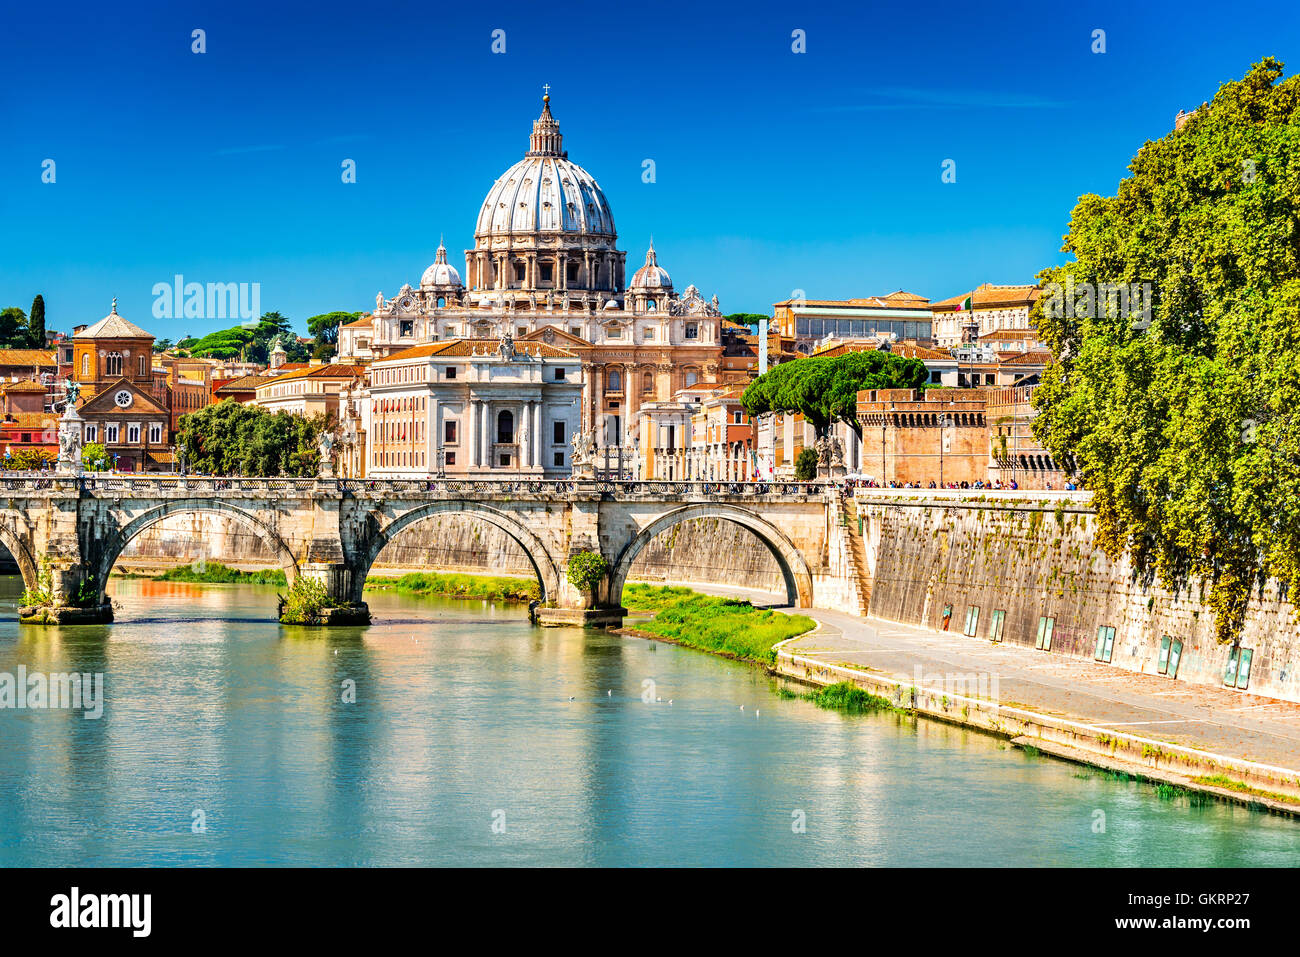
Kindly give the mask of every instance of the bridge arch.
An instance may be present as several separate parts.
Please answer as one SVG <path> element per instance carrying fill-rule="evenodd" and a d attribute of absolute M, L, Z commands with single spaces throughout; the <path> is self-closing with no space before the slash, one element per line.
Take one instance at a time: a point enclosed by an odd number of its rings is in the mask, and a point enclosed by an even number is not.
<path fill-rule="evenodd" d="M 659 534 L 684 521 L 703 518 L 718 519 L 732 522 L 752 532 L 768 548 L 781 571 L 785 581 L 788 603 L 795 607 L 812 607 L 813 587 L 811 570 L 799 550 L 782 531 L 755 513 L 741 507 L 719 504 L 701 504 L 682 507 L 661 515 L 644 528 L 624 546 L 615 561 L 610 580 L 609 600 L 611 604 L 621 604 L 621 595 L 633 563 L 640 552 Z"/>
<path fill-rule="evenodd" d="M 255 516 L 245 510 L 218 499 L 191 499 L 166 502 L 141 514 L 119 529 L 104 545 L 96 565 L 99 599 L 103 603 L 107 584 L 113 566 L 123 550 L 135 538 L 153 525 L 174 514 L 209 511 L 223 515 L 252 532 L 273 551 L 285 573 L 288 584 L 292 585 L 298 576 L 298 567 L 292 553 L 273 529 Z"/>
<path fill-rule="evenodd" d="M 0 522 L 0 541 L 13 557 L 19 569 L 25 588 L 34 589 L 39 585 L 37 564 L 23 536 L 6 523 Z"/>
<path fill-rule="evenodd" d="M 560 585 L 557 565 L 543 542 L 519 520 L 507 512 L 479 503 L 462 500 L 449 500 L 424 504 L 398 516 L 374 534 L 359 556 L 359 564 L 352 576 L 352 601 L 362 602 L 365 582 L 371 567 L 385 547 L 409 526 L 440 514 L 456 513 L 479 519 L 501 530 L 518 544 L 534 569 L 540 583 L 543 603 L 559 597 Z"/>

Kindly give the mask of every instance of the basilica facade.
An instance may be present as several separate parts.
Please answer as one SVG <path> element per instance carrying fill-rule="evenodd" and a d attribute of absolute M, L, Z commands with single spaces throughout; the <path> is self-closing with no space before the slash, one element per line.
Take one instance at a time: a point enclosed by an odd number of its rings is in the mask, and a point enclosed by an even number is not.
<path fill-rule="evenodd" d="M 451 340 L 510 340 L 525 355 L 531 342 L 577 357 L 582 386 L 573 426 L 590 434 L 596 446 L 629 445 L 635 440 L 641 404 L 670 400 L 679 389 L 719 381 L 723 319 L 716 296 L 707 301 L 693 284 L 678 293 L 650 240 L 643 264 L 626 279 L 626 253 L 621 250 L 610 204 L 593 175 L 569 159 L 546 95 L 523 158 L 508 168 L 492 185 L 478 213 L 472 246 L 464 251 L 464 276 L 449 262 L 443 243 L 416 288 L 406 283 L 393 298 L 378 294 L 373 312 L 339 329 L 337 363 L 375 363 L 420 346 Z"/>

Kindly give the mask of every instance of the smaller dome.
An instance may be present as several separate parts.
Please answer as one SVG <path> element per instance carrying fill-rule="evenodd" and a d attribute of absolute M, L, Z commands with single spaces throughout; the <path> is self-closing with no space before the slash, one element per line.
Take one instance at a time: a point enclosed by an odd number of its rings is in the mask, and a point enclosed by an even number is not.
<path fill-rule="evenodd" d="M 661 289 L 672 290 L 672 284 L 668 272 L 658 265 L 655 250 L 651 239 L 644 266 L 636 271 L 632 278 L 629 288 L 644 289 Z"/>
<path fill-rule="evenodd" d="M 435 262 L 426 269 L 420 283 L 422 289 L 445 288 L 461 288 L 463 284 L 460 276 L 457 270 L 447 262 L 446 249 L 440 240 Z"/>
<path fill-rule="evenodd" d="M 606 310 L 617 310 L 621 308 L 617 300 L 612 299 L 604 304 L 603 309 Z"/>

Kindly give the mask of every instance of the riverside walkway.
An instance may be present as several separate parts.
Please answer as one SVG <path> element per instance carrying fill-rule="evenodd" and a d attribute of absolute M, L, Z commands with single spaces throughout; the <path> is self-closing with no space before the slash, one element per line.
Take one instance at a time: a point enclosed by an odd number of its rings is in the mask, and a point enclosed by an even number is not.
<path fill-rule="evenodd" d="M 1120 670 L 1080 659 L 1042 653 L 1026 646 L 1004 644 L 882 619 L 814 608 L 797 610 L 819 622 L 819 629 L 780 645 L 779 672 L 799 675 L 810 661 L 838 673 L 822 676 L 819 681 L 849 680 L 882 693 L 891 686 L 904 693 L 913 687 L 938 688 L 949 678 L 996 677 L 995 701 L 1006 725 L 1005 714 L 1025 711 L 1043 720 L 1030 723 L 1048 739 L 1028 741 L 1046 752 L 1107 767 L 1139 770 L 1153 778 L 1189 785 L 1197 777 L 1222 775 L 1264 791 L 1300 795 L 1300 704 L 1220 688 Z M 760 605 L 781 606 L 779 595 L 734 587 L 681 583 L 707 593 L 744 597 Z M 930 716 L 1000 732 L 998 721 L 967 720 L 958 707 Z M 1287 811 L 1300 814 L 1300 802 Z M 1205 788 L 1226 797 L 1223 789 Z"/>

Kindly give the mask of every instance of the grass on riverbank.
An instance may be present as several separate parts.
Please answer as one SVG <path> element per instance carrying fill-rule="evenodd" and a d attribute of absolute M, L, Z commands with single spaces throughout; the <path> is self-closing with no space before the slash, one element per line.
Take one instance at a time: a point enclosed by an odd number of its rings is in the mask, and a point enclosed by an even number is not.
<path fill-rule="evenodd" d="M 227 584 L 259 584 L 283 586 L 287 585 L 286 575 L 282 569 L 265 569 L 252 572 L 243 571 L 217 562 L 205 562 L 198 566 L 192 565 L 182 565 L 152 577 L 157 581 Z"/>
<path fill-rule="evenodd" d="M 540 585 L 535 579 L 421 572 L 395 577 L 369 576 L 364 587 L 368 590 L 392 590 L 404 595 L 423 596 L 442 596 L 460 598 L 474 598 L 492 601 L 507 601 L 524 602 L 540 599 Z"/>
<path fill-rule="evenodd" d="M 652 620 L 634 623 L 635 630 L 671 640 L 689 647 L 768 665 L 775 664 L 774 646 L 781 641 L 812 629 L 816 624 L 810 617 L 754 608 L 749 601 L 703 595 L 684 588 L 636 584 L 626 586 L 621 600 L 629 610 L 657 612 Z"/>

